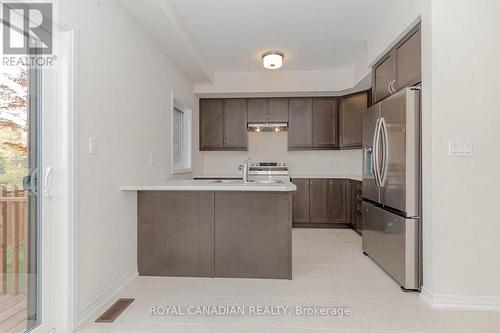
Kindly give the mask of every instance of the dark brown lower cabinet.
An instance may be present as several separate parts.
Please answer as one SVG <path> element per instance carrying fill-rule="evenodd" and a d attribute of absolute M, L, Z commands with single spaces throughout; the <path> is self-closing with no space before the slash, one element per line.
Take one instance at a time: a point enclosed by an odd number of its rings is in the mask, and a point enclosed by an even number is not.
<path fill-rule="evenodd" d="M 328 202 L 330 210 L 329 223 L 348 223 L 347 195 L 348 191 L 347 192 L 348 179 L 330 179 L 328 189 L 329 187 L 329 193 Z"/>
<path fill-rule="evenodd" d="M 269 278 L 292 279 L 292 192 L 188 191 L 138 191 L 138 213 L 137 258 L 139 275 L 144 276 L 228 277 L 239 278 Z"/>
<path fill-rule="evenodd" d="M 361 208 L 362 202 L 362 182 L 354 180 L 349 180 L 348 185 L 348 221 L 352 228 L 360 234 L 362 233 L 362 215 L 361 217 L 362 212 Z"/>
<path fill-rule="evenodd" d="M 329 189 L 330 191 L 329 185 L 330 181 L 327 179 L 309 179 L 310 186 L 309 207 L 309 223 L 330 223 L 330 210 Z"/>
<path fill-rule="evenodd" d="M 313 178 L 309 179 L 301 178 L 303 179 L 292 179 L 292 181 L 297 187 L 297 191 L 294 192 L 292 199 L 293 214 L 292 216 L 294 225 L 300 227 L 308 226 L 315 227 L 313 226 L 326 227 L 335 225 L 338 227 L 348 227 L 351 220 L 350 215 L 351 210 L 349 205 L 350 199 L 349 195 L 350 191 L 350 182 L 346 179 Z"/>
<path fill-rule="evenodd" d="M 309 223 L 309 200 L 310 192 L 309 183 L 309 179 L 292 179 L 292 182 L 297 186 L 297 190 L 293 192 L 292 198 L 293 204 L 293 209 L 292 214 L 294 223 Z"/>

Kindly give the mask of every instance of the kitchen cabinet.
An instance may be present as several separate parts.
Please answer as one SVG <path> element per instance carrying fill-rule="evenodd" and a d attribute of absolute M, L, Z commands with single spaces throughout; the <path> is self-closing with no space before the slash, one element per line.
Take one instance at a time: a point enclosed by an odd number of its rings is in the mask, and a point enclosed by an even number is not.
<path fill-rule="evenodd" d="M 221 150 L 247 150 L 247 140 L 248 136 L 247 129 L 247 108 L 245 99 L 200 99 L 200 151 Z"/>
<path fill-rule="evenodd" d="M 206 99 L 200 100 L 200 150 L 209 150 L 223 147 L 224 135 L 224 99 Z"/>
<path fill-rule="evenodd" d="M 362 212 L 361 208 L 362 202 L 362 182 L 354 180 L 349 180 L 348 185 L 348 221 L 352 228 L 360 234 L 362 233 Z"/>
<path fill-rule="evenodd" d="M 350 222 L 350 209 L 348 205 L 350 201 L 349 194 L 349 181 L 346 179 L 314 178 L 308 179 L 302 178 L 300 179 L 292 179 L 292 182 L 297 186 L 297 190 L 292 194 L 292 219 L 295 226 L 315 226 L 326 227 L 336 225 L 348 225 Z"/>
<path fill-rule="evenodd" d="M 268 118 L 268 99 L 266 98 L 255 98 L 253 99 L 248 99 L 247 104 L 248 102 L 248 122 L 266 122 Z"/>
<path fill-rule="evenodd" d="M 330 213 L 329 220 L 330 223 L 348 223 L 347 194 L 348 194 L 347 187 L 348 181 L 345 179 L 329 179 L 328 182 L 328 201 Z"/>
<path fill-rule="evenodd" d="M 248 122 L 267 123 L 288 123 L 288 98 L 255 98 L 253 99 L 248 99 Z"/>
<path fill-rule="evenodd" d="M 293 192 L 292 197 L 292 214 L 294 223 L 309 223 L 309 179 L 292 179 L 292 182 L 297 186 L 297 190 Z"/>
<path fill-rule="evenodd" d="M 329 179 L 309 179 L 310 194 L 309 207 L 309 223 L 328 223 L 330 218 L 329 186 Z"/>
<path fill-rule="evenodd" d="M 289 150 L 313 150 L 334 149 L 338 148 L 338 99 L 333 96 L 328 98 L 289 98 L 289 115 L 288 146 Z"/>
<path fill-rule="evenodd" d="M 337 148 L 338 146 L 337 126 L 338 112 L 338 102 L 337 98 L 313 98 L 313 147 L 317 148 L 330 149 Z"/>
<path fill-rule="evenodd" d="M 223 147 L 230 148 L 238 148 L 245 149 L 247 146 L 248 137 L 247 128 L 247 105 L 245 99 L 226 99 L 224 107 L 224 138 Z"/>
<path fill-rule="evenodd" d="M 362 119 L 361 114 L 368 106 L 368 92 L 362 92 L 342 97 L 325 97 L 303 98 L 299 97 L 253 98 L 200 99 L 200 124 L 199 129 L 200 151 L 240 151 L 249 149 L 247 123 L 288 123 L 288 150 L 320 150 L 359 149 L 361 145 L 361 131 Z"/>
<path fill-rule="evenodd" d="M 421 30 L 419 24 L 404 37 L 386 54 L 373 67 L 372 72 L 373 103 L 374 104 L 402 89 L 417 84 L 421 81 Z"/>
<path fill-rule="evenodd" d="M 394 83 L 396 75 L 396 61 L 394 51 L 393 49 L 389 53 L 384 56 L 378 64 L 374 66 L 373 71 L 373 90 L 374 104 L 381 100 L 387 97 L 393 93 L 392 87 L 391 87 Z"/>
<path fill-rule="evenodd" d="M 289 98 L 289 117 L 288 140 L 288 144 L 289 150 L 300 149 L 309 149 L 313 147 L 313 119 L 312 98 Z"/>
<path fill-rule="evenodd" d="M 421 82 L 421 31 L 419 26 L 417 29 L 413 29 L 402 41 L 397 44 L 395 48 L 396 64 L 396 83 L 395 90 L 398 91 L 402 88 L 414 85 Z"/>
<path fill-rule="evenodd" d="M 346 96 L 340 98 L 339 119 L 339 145 L 341 149 L 362 149 L 362 114 L 368 107 L 368 91 L 357 93 Z"/>

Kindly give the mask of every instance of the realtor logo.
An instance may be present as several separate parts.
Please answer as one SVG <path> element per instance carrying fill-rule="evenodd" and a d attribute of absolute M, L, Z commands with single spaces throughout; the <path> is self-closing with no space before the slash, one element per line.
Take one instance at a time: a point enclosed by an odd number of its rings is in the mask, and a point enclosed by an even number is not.
<path fill-rule="evenodd" d="M 52 29 L 53 25 L 52 18 L 52 3 L 3 3 L 3 54 L 52 54 L 53 41 L 52 38 Z"/>

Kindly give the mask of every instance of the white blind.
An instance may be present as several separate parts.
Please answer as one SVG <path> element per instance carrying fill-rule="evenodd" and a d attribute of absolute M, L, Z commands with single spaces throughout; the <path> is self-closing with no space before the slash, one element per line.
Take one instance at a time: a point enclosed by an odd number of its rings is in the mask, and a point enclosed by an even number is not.
<path fill-rule="evenodd" d="M 174 160 L 175 165 L 181 167 L 185 166 L 185 162 L 184 141 L 183 143 L 184 135 L 184 112 L 174 107 L 174 124 L 173 128 L 174 132 L 173 138 Z"/>

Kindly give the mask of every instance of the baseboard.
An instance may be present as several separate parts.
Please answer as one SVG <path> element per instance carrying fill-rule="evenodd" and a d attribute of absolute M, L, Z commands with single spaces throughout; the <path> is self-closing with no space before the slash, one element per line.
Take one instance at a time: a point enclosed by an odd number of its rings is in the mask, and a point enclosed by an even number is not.
<path fill-rule="evenodd" d="M 424 287 L 421 292 L 420 297 L 433 308 L 439 310 L 452 310 L 475 311 L 500 312 L 500 297 L 471 296 L 447 295 L 434 295 Z"/>
<path fill-rule="evenodd" d="M 82 308 L 79 312 L 79 317 L 78 321 L 80 327 L 81 326 L 96 318 L 100 312 L 107 305 L 112 302 L 120 290 L 122 289 L 137 277 L 139 276 L 136 268 L 121 277 L 111 285 L 104 290 L 98 295 L 90 302 L 84 306 Z"/>
<path fill-rule="evenodd" d="M 331 229 L 352 229 L 352 225 L 345 223 L 309 223 L 293 222 L 292 225 L 293 228 L 319 228 L 326 229 L 324 228 Z"/>

